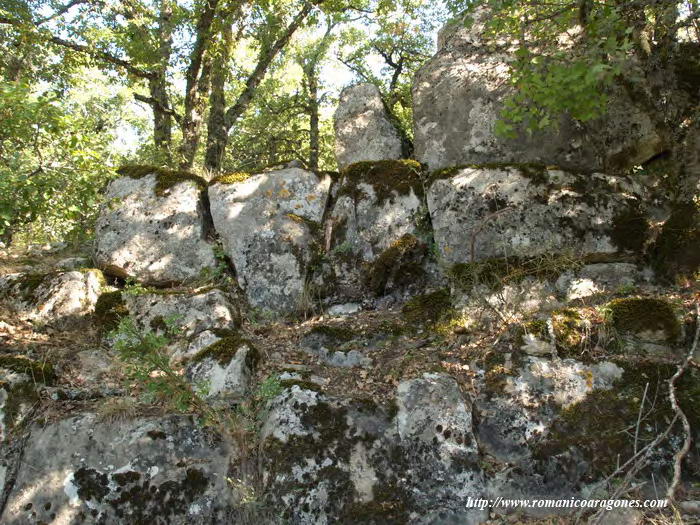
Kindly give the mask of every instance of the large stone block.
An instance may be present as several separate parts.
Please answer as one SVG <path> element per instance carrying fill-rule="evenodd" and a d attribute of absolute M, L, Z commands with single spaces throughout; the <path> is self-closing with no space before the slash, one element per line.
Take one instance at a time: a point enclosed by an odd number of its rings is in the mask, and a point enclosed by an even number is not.
<path fill-rule="evenodd" d="M 93 414 L 86 414 L 33 429 L 24 449 L 23 460 L 0 521 L 9 525 L 32 523 L 52 523 L 63 525 L 78 523 L 147 523 L 200 524 L 226 521 L 225 517 L 233 499 L 226 480 L 231 452 L 223 442 L 215 440 L 188 417 L 175 416 L 150 419 L 137 419 L 112 423 L 101 421 Z"/>
<path fill-rule="evenodd" d="M 305 292 L 305 282 L 318 250 L 318 239 L 331 185 L 331 178 L 297 168 L 291 168 L 254 175 L 242 181 L 228 184 L 224 179 L 215 182 L 208 188 L 213 220 L 225 250 L 235 266 L 239 282 L 252 306 L 279 313 L 293 312 L 298 306 Z"/>
<path fill-rule="evenodd" d="M 622 87 L 614 86 L 610 89 L 607 113 L 604 117 L 582 124 L 567 116 L 562 116 L 556 129 L 529 134 L 523 129 L 517 130 L 515 139 L 497 135 L 495 127 L 507 98 L 515 92 L 509 82 L 510 65 L 515 57 L 516 43 L 489 39 L 484 34 L 489 11 L 481 9 L 469 14 L 474 23 L 468 26 L 465 18 L 451 21 L 440 33 L 439 49 L 436 55 L 422 66 L 415 76 L 413 87 L 415 157 L 433 170 L 458 165 L 489 162 L 541 162 L 566 168 L 594 171 L 609 171 L 638 165 L 663 151 L 664 146 L 650 116 L 638 107 Z"/>
<path fill-rule="evenodd" d="M 363 83 L 346 88 L 341 92 L 339 104 L 335 114 L 334 121 L 336 141 L 335 152 L 338 165 L 341 170 L 353 163 L 363 161 L 374 161 L 386 159 L 399 159 L 408 155 L 401 136 L 391 119 L 383 102 L 379 90 L 374 84 Z"/>
<path fill-rule="evenodd" d="M 436 241 L 443 261 L 449 264 L 477 262 L 492 258 L 516 257 L 525 258 L 548 254 L 570 253 L 577 256 L 600 256 L 641 250 L 647 235 L 647 224 L 638 198 L 634 197 L 636 189 L 627 179 L 600 175 L 584 176 L 532 166 L 475 167 L 446 171 L 430 185 L 427 197 Z"/>
<path fill-rule="evenodd" d="M 176 283 L 198 278 L 206 268 L 217 266 L 211 246 L 205 239 L 206 232 L 205 213 L 202 197 L 203 181 L 192 175 L 146 170 L 137 176 L 123 176 L 111 182 L 106 191 L 105 202 L 96 225 L 96 248 L 95 255 L 97 262 L 106 272 L 119 277 L 131 277 L 145 283 L 154 284 Z"/>

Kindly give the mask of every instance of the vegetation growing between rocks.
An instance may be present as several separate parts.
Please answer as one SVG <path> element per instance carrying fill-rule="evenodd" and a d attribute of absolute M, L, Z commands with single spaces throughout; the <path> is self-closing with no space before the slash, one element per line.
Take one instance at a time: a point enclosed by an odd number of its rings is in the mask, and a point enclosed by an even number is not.
<path fill-rule="evenodd" d="M 421 198 L 423 194 L 423 167 L 416 160 L 384 160 L 382 161 L 365 161 L 352 164 L 344 169 L 341 173 L 341 186 L 338 192 L 338 197 L 348 194 L 356 203 L 364 196 L 359 184 L 363 183 L 372 186 L 379 203 L 413 192 L 417 196 Z"/>
<path fill-rule="evenodd" d="M 181 170 L 172 170 L 161 168 L 155 166 L 139 165 L 125 166 L 118 169 L 117 174 L 135 179 L 139 179 L 151 175 L 156 175 L 156 183 L 154 189 L 155 195 L 162 197 L 166 195 L 171 188 L 178 184 L 185 182 L 193 182 L 200 190 L 204 190 L 207 186 L 206 181 L 200 177 L 192 173 Z"/>

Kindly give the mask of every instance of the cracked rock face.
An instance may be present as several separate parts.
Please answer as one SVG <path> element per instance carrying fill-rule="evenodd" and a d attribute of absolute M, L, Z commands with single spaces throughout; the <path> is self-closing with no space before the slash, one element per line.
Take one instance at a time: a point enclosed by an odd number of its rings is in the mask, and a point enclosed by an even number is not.
<path fill-rule="evenodd" d="M 271 499 L 285 509 L 285 517 L 295 523 L 322 524 L 369 518 L 382 523 L 444 523 L 448 518 L 460 523 L 478 523 L 486 517 L 482 511 L 466 508 L 466 499 L 483 493 L 483 483 L 472 425 L 471 402 L 464 397 L 453 379 L 439 374 L 427 374 L 401 384 L 398 389 L 396 410 L 382 408 L 373 403 L 331 398 L 323 394 L 294 385 L 273 401 L 261 435 L 265 458 L 264 481 Z"/>
<path fill-rule="evenodd" d="M 48 323 L 56 323 L 76 321 L 91 313 L 94 308 L 101 291 L 103 277 L 100 271 L 94 270 L 58 272 L 41 275 L 37 274 L 12 274 L 0 277 L 0 298 L 9 298 L 9 303 L 17 314 L 30 320 Z"/>
<path fill-rule="evenodd" d="M 344 89 L 341 93 L 339 104 L 334 117 L 334 122 L 336 142 L 335 153 L 339 169 L 342 169 L 353 163 L 363 161 L 373 161 L 389 159 L 399 159 L 403 157 L 402 140 L 396 128 L 390 119 L 378 89 L 375 85 L 368 83 L 361 83 Z"/>
<path fill-rule="evenodd" d="M 509 81 L 509 63 L 514 60 L 515 46 L 503 41 L 487 41 L 484 36 L 485 23 L 489 15 L 487 10 L 481 9 L 469 14 L 474 20 L 472 26 L 459 19 L 451 22 L 440 32 L 438 53 L 420 68 L 415 77 L 413 87 L 414 113 L 414 137 L 416 159 L 428 165 L 432 170 L 451 166 L 494 162 L 542 162 L 570 169 L 597 170 L 621 169 L 639 165 L 662 151 L 663 145 L 650 117 L 638 108 L 622 88 L 613 87 L 606 116 L 582 125 L 567 117 L 561 117 L 558 130 L 537 131 L 530 135 L 521 130 L 514 139 L 496 135 L 495 130 L 505 99 L 513 93 Z"/>
<path fill-rule="evenodd" d="M 113 423 L 99 422 L 94 414 L 85 414 L 33 430 L 24 450 L 24 457 L 31 458 L 32 468 L 20 469 L 1 520 L 8 525 L 32 523 L 53 523 L 59 525 L 83 523 L 144 523 L 201 524 L 222 521 L 232 492 L 227 489 L 226 476 L 231 453 L 224 444 L 214 442 L 190 418 L 177 416 Z"/>
<path fill-rule="evenodd" d="M 634 197 L 635 189 L 624 179 L 595 175 L 584 178 L 564 171 L 540 169 L 532 171 L 525 168 L 506 167 L 502 168 L 463 168 L 433 182 L 427 196 L 436 242 L 445 261 L 451 264 L 466 263 L 501 257 L 529 257 L 546 254 L 571 253 L 576 255 L 605 254 L 641 250 L 647 234 L 647 226 L 640 208 L 640 200 Z M 612 191 L 622 184 L 622 190 Z"/>
<path fill-rule="evenodd" d="M 208 268 L 213 268 L 217 265 L 211 246 L 205 239 L 205 211 L 199 187 L 192 181 L 180 182 L 165 190 L 161 196 L 156 194 L 157 175 L 151 174 L 141 178 L 121 177 L 111 182 L 106 190 L 105 201 L 96 225 L 96 261 L 106 272 L 119 277 L 132 277 L 147 284 L 177 283 L 198 278 Z"/>
<path fill-rule="evenodd" d="M 213 220 L 226 252 L 235 266 L 239 282 L 252 306 L 277 313 L 291 312 L 298 308 L 305 292 L 304 284 L 314 257 L 332 179 L 296 167 L 254 175 L 242 182 L 230 184 L 218 183 L 209 187 L 209 195 Z"/>

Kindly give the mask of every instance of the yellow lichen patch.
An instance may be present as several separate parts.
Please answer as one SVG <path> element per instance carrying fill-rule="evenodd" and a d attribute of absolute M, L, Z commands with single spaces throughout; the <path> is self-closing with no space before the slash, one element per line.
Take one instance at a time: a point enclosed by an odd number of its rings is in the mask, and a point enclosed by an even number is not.
<path fill-rule="evenodd" d="M 231 184 L 243 182 L 251 177 L 251 173 L 245 172 L 232 172 L 230 173 L 224 174 L 216 177 L 211 180 L 210 185 L 217 184 Z"/>

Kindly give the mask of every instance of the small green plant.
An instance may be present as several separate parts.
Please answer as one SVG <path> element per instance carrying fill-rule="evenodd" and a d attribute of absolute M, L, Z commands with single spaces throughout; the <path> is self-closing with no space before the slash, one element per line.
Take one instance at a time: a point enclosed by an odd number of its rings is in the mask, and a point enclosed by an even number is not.
<path fill-rule="evenodd" d="M 352 250 L 352 244 L 348 241 L 344 241 L 344 242 L 334 247 L 332 251 L 334 254 L 339 255 L 349 254 Z"/>
<path fill-rule="evenodd" d="M 270 375 L 258 385 L 258 387 L 249 399 L 238 407 L 238 413 L 243 421 L 248 432 L 255 432 L 260 422 L 262 413 L 265 407 L 270 400 L 278 396 L 283 390 L 282 383 L 277 375 Z"/>
<path fill-rule="evenodd" d="M 149 289 L 142 284 L 138 282 L 132 277 L 128 277 L 126 280 L 125 285 L 122 291 L 123 294 L 132 296 L 141 295 L 149 293 Z"/>
<path fill-rule="evenodd" d="M 145 390 L 146 398 L 151 401 L 159 401 L 164 402 L 179 412 L 195 411 L 208 418 L 214 415 L 211 408 L 203 401 L 203 393 L 192 387 L 178 370 L 174 369 L 170 364 L 170 358 L 166 350 L 167 346 L 179 332 L 177 317 L 164 318 L 165 330 L 162 334 L 147 330 L 141 330 L 132 317 L 123 317 L 116 328 L 109 335 L 120 359 L 124 363 L 127 378 L 140 384 Z"/>

